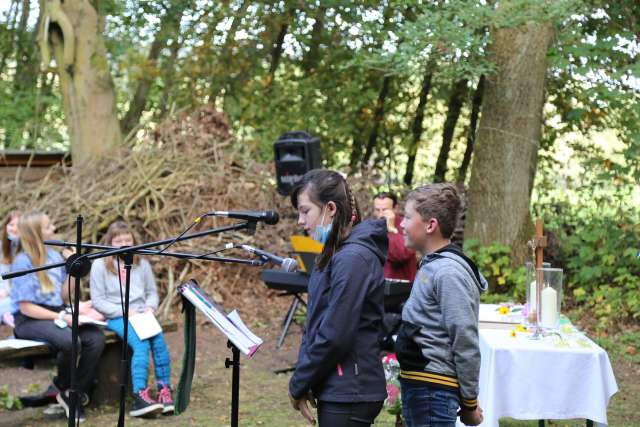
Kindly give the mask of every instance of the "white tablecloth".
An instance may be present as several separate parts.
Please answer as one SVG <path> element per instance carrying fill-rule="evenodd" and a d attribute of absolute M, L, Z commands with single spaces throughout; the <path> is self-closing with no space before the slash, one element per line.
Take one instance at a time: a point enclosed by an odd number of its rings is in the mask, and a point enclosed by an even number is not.
<path fill-rule="evenodd" d="M 483 427 L 497 427 L 499 419 L 505 417 L 526 420 L 551 419 L 590 419 L 599 424 L 607 424 L 606 410 L 610 399 L 618 389 L 607 353 L 593 342 L 585 338 L 580 339 L 580 346 L 561 347 L 548 338 L 538 341 L 529 339 L 524 333 L 512 338 L 510 329 L 484 329 L 481 324 L 480 334 L 481 364 L 479 402 L 484 411 Z"/>

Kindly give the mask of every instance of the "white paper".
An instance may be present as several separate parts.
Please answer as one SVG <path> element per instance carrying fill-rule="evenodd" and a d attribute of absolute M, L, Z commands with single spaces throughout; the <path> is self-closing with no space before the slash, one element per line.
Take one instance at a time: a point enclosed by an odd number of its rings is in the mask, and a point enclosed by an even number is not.
<path fill-rule="evenodd" d="M 162 328 L 157 320 L 154 315 L 150 312 L 146 312 L 144 313 L 140 313 L 130 317 L 129 321 L 131 325 L 135 331 L 140 340 L 144 340 L 150 338 L 159 334 L 162 332 Z"/>
<path fill-rule="evenodd" d="M 479 322 L 514 324 L 522 323 L 523 321 L 521 311 L 504 315 L 500 314 L 499 311 L 500 305 L 496 304 L 480 304 L 479 311 Z"/>
<path fill-rule="evenodd" d="M 46 343 L 35 341 L 11 338 L 9 339 L 0 340 L 0 349 L 10 348 L 13 349 L 19 349 L 43 345 Z"/>
<path fill-rule="evenodd" d="M 232 342 L 239 350 L 248 355 L 252 352 L 252 347 L 254 347 L 254 343 L 238 330 L 238 329 L 225 315 L 215 308 L 212 304 L 205 300 L 203 300 L 203 296 L 196 291 L 191 289 L 186 289 L 185 296 L 215 324 Z"/>
<path fill-rule="evenodd" d="M 240 318 L 239 314 L 235 310 L 227 316 L 215 307 L 206 294 L 200 290 L 197 286 L 191 285 L 185 285 L 180 288 L 181 293 L 213 323 L 220 331 L 224 333 L 227 337 L 241 352 L 250 357 L 255 353 L 263 341 L 249 330 Z"/>
<path fill-rule="evenodd" d="M 240 331 L 244 333 L 254 344 L 259 345 L 263 344 L 263 340 L 251 332 L 244 322 L 242 320 L 237 310 L 234 310 L 227 315 L 227 316 L 232 323 L 240 329 Z"/>
<path fill-rule="evenodd" d="M 79 320 L 79 324 L 93 324 L 101 326 L 106 326 L 107 324 L 106 322 L 97 320 L 85 315 L 79 315 L 78 320 Z"/>

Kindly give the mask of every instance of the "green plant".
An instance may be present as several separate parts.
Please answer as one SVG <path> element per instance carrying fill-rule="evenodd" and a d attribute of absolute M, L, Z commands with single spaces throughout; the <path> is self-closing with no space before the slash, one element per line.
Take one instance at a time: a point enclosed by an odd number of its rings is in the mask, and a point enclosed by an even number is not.
<path fill-rule="evenodd" d="M 22 408 L 22 404 L 19 398 L 10 394 L 8 389 L 8 385 L 3 385 L 5 386 L 0 387 L 0 408 L 8 410 L 18 410 Z"/>
<path fill-rule="evenodd" d="M 523 301 L 525 298 L 525 292 L 524 279 L 525 271 L 524 267 L 516 268 L 513 267 L 511 257 L 511 250 L 508 246 L 498 243 L 494 243 L 490 245 L 481 245 L 475 240 L 465 240 L 464 251 L 477 265 L 480 271 L 488 281 L 488 293 L 483 296 L 483 302 L 501 302 L 506 298 Z"/>

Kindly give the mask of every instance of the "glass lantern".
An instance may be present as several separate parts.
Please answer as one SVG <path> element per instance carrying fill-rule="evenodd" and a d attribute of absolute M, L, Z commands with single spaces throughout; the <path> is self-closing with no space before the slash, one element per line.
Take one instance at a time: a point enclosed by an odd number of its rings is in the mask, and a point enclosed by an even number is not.
<path fill-rule="evenodd" d="M 536 274 L 534 264 L 531 262 L 526 262 L 525 266 L 526 268 L 525 280 L 526 294 L 526 303 L 523 310 L 524 323 L 528 326 L 534 326 L 537 322 L 537 305 L 538 297 L 537 299 Z M 550 263 L 546 262 L 543 264 L 543 268 L 549 268 L 551 267 Z"/>
<path fill-rule="evenodd" d="M 559 329 L 560 316 L 561 312 L 561 305 L 563 297 L 563 270 L 558 268 L 543 268 L 545 267 L 536 270 L 537 278 L 542 280 L 541 284 L 538 288 L 537 308 L 537 321 L 539 326 L 544 329 Z"/>

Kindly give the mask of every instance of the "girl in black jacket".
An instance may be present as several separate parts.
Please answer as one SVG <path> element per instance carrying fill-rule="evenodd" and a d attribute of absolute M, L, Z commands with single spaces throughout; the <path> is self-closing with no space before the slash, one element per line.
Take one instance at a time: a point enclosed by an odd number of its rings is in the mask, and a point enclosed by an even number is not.
<path fill-rule="evenodd" d="M 320 427 L 370 426 L 380 411 L 384 400 L 387 396 L 378 340 L 383 316 L 383 271 L 387 250 L 387 232 L 385 220 L 363 221 L 356 201 L 345 179 L 337 172 L 325 170 L 312 170 L 306 174 L 291 195 L 292 204 L 299 212 L 298 223 L 314 238 L 325 245 L 309 280 L 307 322 L 301 344 L 296 368 L 289 385 L 290 398 L 294 408 L 299 411 L 312 423 L 316 423 L 308 404 L 317 408 Z"/>

